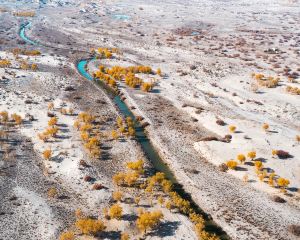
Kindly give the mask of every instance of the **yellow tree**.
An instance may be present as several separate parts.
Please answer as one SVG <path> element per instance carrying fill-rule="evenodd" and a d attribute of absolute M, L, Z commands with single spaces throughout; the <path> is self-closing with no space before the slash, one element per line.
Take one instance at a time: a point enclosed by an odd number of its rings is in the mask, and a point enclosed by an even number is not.
<path fill-rule="evenodd" d="M 150 230 L 157 226 L 159 224 L 163 217 L 163 215 L 161 211 L 155 211 L 151 212 L 141 212 L 139 215 L 136 223 L 139 230 L 144 234 L 146 233 L 146 231 Z"/>
<path fill-rule="evenodd" d="M 102 231 L 106 228 L 104 224 L 101 220 L 97 220 L 89 218 L 86 218 L 82 219 L 78 219 L 75 224 L 75 225 L 79 230 L 82 234 L 88 234 L 86 235 L 92 234 L 94 235 Z"/>
<path fill-rule="evenodd" d="M 122 216 L 123 209 L 122 208 L 119 204 L 114 204 L 114 206 L 113 204 L 109 210 L 109 216 L 112 218 L 120 219 Z"/>

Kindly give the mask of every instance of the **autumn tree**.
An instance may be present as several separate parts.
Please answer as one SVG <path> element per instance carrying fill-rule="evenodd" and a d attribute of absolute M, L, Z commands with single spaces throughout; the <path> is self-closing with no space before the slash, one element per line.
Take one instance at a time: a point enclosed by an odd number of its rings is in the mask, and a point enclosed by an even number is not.
<path fill-rule="evenodd" d="M 121 201 L 123 196 L 123 193 L 119 191 L 115 191 L 117 192 L 113 192 L 112 196 L 115 202 L 116 201 Z"/>
<path fill-rule="evenodd" d="M 161 211 L 155 211 L 151 212 L 141 212 L 139 215 L 136 223 L 139 230 L 144 234 L 148 231 L 154 228 L 159 224 L 163 217 L 163 215 Z"/>
<path fill-rule="evenodd" d="M 97 220 L 89 218 L 85 218 L 81 219 L 78 219 L 75 224 L 75 225 L 82 234 L 92 235 L 96 235 L 98 233 L 102 231 L 106 228 L 104 224 L 101 220 Z"/>
<path fill-rule="evenodd" d="M 228 160 L 230 161 L 227 161 L 226 165 L 229 167 L 227 168 L 234 169 L 232 170 L 236 169 L 236 168 L 238 164 L 237 162 L 233 160 Z"/>
<path fill-rule="evenodd" d="M 59 240 L 75 240 L 75 236 L 74 232 L 70 231 L 65 231 L 67 232 L 62 233 L 59 238 Z"/>
<path fill-rule="evenodd" d="M 119 204 L 115 204 L 111 206 L 109 210 L 109 216 L 112 218 L 120 219 L 122 216 L 123 209 L 122 208 Z"/>
<path fill-rule="evenodd" d="M 44 159 L 49 160 L 50 160 L 50 159 L 52 156 L 52 150 L 50 149 L 46 149 L 48 150 L 43 151 L 43 155 Z"/>
<path fill-rule="evenodd" d="M 244 154 L 241 154 L 237 155 L 237 160 L 238 160 L 243 164 L 245 162 L 246 158 Z"/>
<path fill-rule="evenodd" d="M 255 151 L 252 151 L 248 152 L 247 156 L 252 160 L 255 158 L 256 158 L 256 152 Z"/>

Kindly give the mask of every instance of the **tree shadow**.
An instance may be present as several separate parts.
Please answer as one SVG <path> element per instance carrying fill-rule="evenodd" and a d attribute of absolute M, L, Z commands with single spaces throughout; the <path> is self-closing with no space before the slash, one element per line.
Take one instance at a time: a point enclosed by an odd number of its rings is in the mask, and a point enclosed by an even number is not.
<path fill-rule="evenodd" d="M 298 192 L 299 188 L 293 187 L 291 187 L 289 188 L 286 189 L 292 192 Z"/>
<path fill-rule="evenodd" d="M 121 232 L 119 231 L 106 231 L 108 232 L 103 232 L 97 235 L 102 239 L 118 240 L 121 239 Z"/>
<path fill-rule="evenodd" d="M 138 217 L 134 214 L 125 214 L 122 216 L 122 220 L 127 221 L 131 221 L 129 222 L 136 221 Z"/>
<path fill-rule="evenodd" d="M 248 169 L 243 167 L 237 166 L 235 170 L 238 171 L 248 171 Z"/>
<path fill-rule="evenodd" d="M 261 157 L 259 158 L 254 159 L 257 161 L 262 161 L 260 162 L 266 163 L 267 161 L 267 159 Z"/>
<path fill-rule="evenodd" d="M 243 164 L 250 166 L 254 166 L 254 163 L 252 162 L 246 162 Z"/>
<path fill-rule="evenodd" d="M 171 222 L 172 221 L 167 221 L 162 223 L 161 223 L 158 227 L 147 235 L 151 236 L 157 236 L 163 238 L 163 237 L 174 236 L 175 232 L 178 228 L 180 224 L 180 222 L 179 221 L 175 221 Z"/>

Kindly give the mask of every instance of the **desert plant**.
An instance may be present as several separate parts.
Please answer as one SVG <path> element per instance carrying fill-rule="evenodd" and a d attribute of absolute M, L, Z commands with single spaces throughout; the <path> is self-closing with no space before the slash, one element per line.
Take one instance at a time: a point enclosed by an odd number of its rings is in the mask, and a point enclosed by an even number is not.
<path fill-rule="evenodd" d="M 112 218 L 120 219 L 122 216 L 123 209 L 122 208 L 119 204 L 115 204 L 111 206 L 109 210 L 109 216 Z"/>
<path fill-rule="evenodd" d="M 140 214 L 139 215 L 136 223 L 139 230 L 144 234 L 145 234 L 147 230 L 150 230 L 157 226 L 160 222 L 163 217 L 163 215 L 161 211 L 154 211 L 152 212 L 143 212 Z"/>
<path fill-rule="evenodd" d="M 261 161 L 255 161 L 254 166 L 255 164 L 256 169 L 259 170 L 263 167 L 263 165 Z"/>
<path fill-rule="evenodd" d="M 106 228 L 104 224 L 101 220 L 97 220 L 89 218 L 86 218 L 82 219 L 78 219 L 75 224 L 75 225 L 83 235 L 84 234 L 90 235 L 90 234 L 94 235 L 102 231 Z"/>
<path fill-rule="evenodd" d="M 230 161 L 227 161 L 226 165 L 229 167 L 227 168 L 234 169 L 232 170 L 236 169 L 236 168 L 238 164 L 237 162 L 233 160 L 228 160 Z"/>
<path fill-rule="evenodd" d="M 135 204 L 138 206 L 141 199 L 140 197 L 135 197 L 134 200 Z"/>
<path fill-rule="evenodd" d="M 232 125 L 229 126 L 229 130 L 232 134 L 233 133 L 236 131 L 236 126 Z"/>
<path fill-rule="evenodd" d="M 267 131 L 269 129 L 269 125 L 266 123 L 265 122 L 262 126 L 263 130 Z"/>
<path fill-rule="evenodd" d="M 44 159 L 49 160 L 51 159 L 52 155 L 52 150 L 50 149 L 46 149 L 45 151 L 44 149 L 43 155 Z"/>
<path fill-rule="evenodd" d="M 59 240 L 75 240 L 75 236 L 74 232 L 70 231 L 65 231 L 67 232 L 62 233 L 59 238 Z"/>
<path fill-rule="evenodd" d="M 48 121 L 48 126 L 52 126 L 56 125 L 58 121 L 57 117 L 53 117 L 49 119 L 51 120 Z"/>
<path fill-rule="evenodd" d="M 121 236 L 121 240 L 130 240 L 129 236 L 130 235 L 126 233 L 122 233 Z"/>
<path fill-rule="evenodd" d="M 53 187 L 52 187 L 48 189 L 48 194 L 47 192 L 48 196 L 48 197 L 53 198 L 58 194 L 57 189 Z"/>
<path fill-rule="evenodd" d="M 252 151 L 248 152 L 247 156 L 252 160 L 255 158 L 256 158 L 256 152 L 255 151 Z"/>
<path fill-rule="evenodd" d="M 126 165 L 127 168 L 131 170 L 138 171 L 136 172 L 142 173 L 143 171 L 144 164 L 144 160 L 140 159 L 134 162 L 128 162 Z"/>
<path fill-rule="evenodd" d="M 119 191 L 115 191 L 117 192 L 113 192 L 112 196 L 115 202 L 116 201 L 121 201 L 123 196 L 123 193 Z"/>
<path fill-rule="evenodd" d="M 291 182 L 287 179 L 281 177 L 277 179 L 277 184 L 283 191 L 290 183 Z"/>
<path fill-rule="evenodd" d="M 246 159 L 245 155 L 244 154 L 240 154 L 238 155 L 237 156 L 237 160 L 238 160 L 242 163 L 244 163 Z"/>

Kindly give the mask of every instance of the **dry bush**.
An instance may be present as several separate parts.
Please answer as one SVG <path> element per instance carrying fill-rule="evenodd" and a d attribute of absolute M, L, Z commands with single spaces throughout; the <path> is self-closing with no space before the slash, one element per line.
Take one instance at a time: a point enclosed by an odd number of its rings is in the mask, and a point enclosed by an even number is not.
<path fill-rule="evenodd" d="M 106 228 L 103 222 L 102 221 L 89 218 L 86 218 L 82 219 L 78 219 L 75 224 L 75 225 L 83 235 L 84 234 L 91 235 L 89 234 L 95 235 L 100 232 L 104 230 Z"/>
<path fill-rule="evenodd" d="M 13 15 L 19 17 L 34 17 L 35 15 L 35 11 L 20 11 L 18 12 L 14 12 Z"/>
<path fill-rule="evenodd" d="M 121 201 L 123 196 L 123 193 L 119 191 L 115 191 L 117 192 L 113 192 L 112 197 L 114 201 Z"/>
<path fill-rule="evenodd" d="M 87 175 L 87 176 L 84 177 L 84 181 L 88 182 L 92 181 L 92 177 Z"/>
<path fill-rule="evenodd" d="M 300 225 L 290 225 L 288 228 L 289 232 L 290 232 L 294 235 L 296 236 L 300 236 Z"/>
<path fill-rule="evenodd" d="M 227 172 L 228 168 L 228 166 L 224 163 L 223 163 L 218 166 L 220 167 L 218 167 L 221 172 Z"/>
<path fill-rule="evenodd" d="M 288 152 L 281 150 L 272 150 L 272 155 L 277 155 L 278 157 L 278 158 L 282 159 L 286 159 L 291 157 L 291 156 Z"/>
<path fill-rule="evenodd" d="M 287 86 L 286 89 L 287 92 L 292 94 L 295 95 L 300 95 L 300 88 L 296 87 Z"/>
<path fill-rule="evenodd" d="M 285 203 L 286 201 L 286 200 L 278 196 L 273 196 L 272 199 L 274 202 L 281 203 Z"/>
<path fill-rule="evenodd" d="M 277 77 L 277 78 L 269 76 L 270 77 L 268 77 L 263 74 L 252 74 L 252 77 L 256 80 L 259 85 L 265 87 L 269 88 L 273 88 L 277 86 L 278 86 L 278 85 L 280 78 Z"/>
<path fill-rule="evenodd" d="M 92 188 L 92 190 L 100 190 L 104 188 L 105 187 L 101 184 L 97 183 L 95 183 Z"/>
<path fill-rule="evenodd" d="M 236 126 L 232 125 L 229 126 L 229 130 L 232 134 L 233 133 L 236 131 Z"/>
<path fill-rule="evenodd" d="M 114 206 L 113 204 L 109 210 L 109 216 L 112 218 L 120 219 L 122 216 L 123 211 L 122 207 L 118 204 L 114 204 Z"/>
<path fill-rule="evenodd" d="M 63 233 L 62 233 L 59 238 L 59 240 L 75 240 L 75 234 L 71 231 L 67 231 Z"/>
<path fill-rule="evenodd" d="M 49 188 L 47 193 L 48 195 L 48 197 L 52 198 L 56 197 L 58 193 L 56 188 L 52 187 L 50 188 Z"/>
<path fill-rule="evenodd" d="M 228 160 L 226 164 L 227 166 L 227 167 L 234 170 L 234 168 L 235 170 L 238 164 L 237 162 L 233 160 L 229 160 L 229 162 Z"/>
<path fill-rule="evenodd" d="M 217 121 L 216 119 L 216 124 L 220 125 L 221 126 L 225 126 L 226 124 L 223 120 L 219 119 Z"/>

